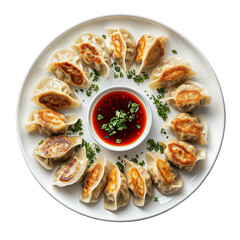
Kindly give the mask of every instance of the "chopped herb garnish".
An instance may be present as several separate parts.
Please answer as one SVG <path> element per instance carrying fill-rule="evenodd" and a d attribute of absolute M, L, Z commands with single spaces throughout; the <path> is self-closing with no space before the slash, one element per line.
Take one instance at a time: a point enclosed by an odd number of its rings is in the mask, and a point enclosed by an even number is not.
<path fill-rule="evenodd" d="M 139 84 L 145 82 L 143 81 L 149 79 L 149 77 L 147 73 L 146 72 L 140 73 L 142 74 L 137 75 L 135 70 L 134 69 L 130 71 L 129 71 L 127 75 L 128 80 L 129 79 L 133 79 L 136 84 L 137 82 L 138 86 Z"/>
<path fill-rule="evenodd" d="M 153 199 L 156 203 L 158 201 L 158 197 L 154 197 Z"/>
<path fill-rule="evenodd" d="M 178 53 L 174 48 L 172 51 L 174 54 L 178 54 Z"/>
<path fill-rule="evenodd" d="M 140 129 L 141 127 L 139 124 L 135 125 L 138 126 L 136 127 Z"/>
<path fill-rule="evenodd" d="M 132 158 L 129 160 L 135 163 L 138 163 L 138 159 L 136 158 Z"/>
<path fill-rule="evenodd" d="M 116 66 L 117 66 L 117 63 L 115 62 L 114 61 L 111 65 L 111 67 Z"/>
<path fill-rule="evenodd" d="M 118 160 L 121 160 L 121 158 L 122 157 L 118 156 Z"/>
<path fill-rule="evenodd" d="M 96 84 L 92 84 L 88 90 L 86 91 L 86 95 L 90 97 L 91 96 L 93 91 L 97 92 L 99 90 L 99 86 Z"/>
<path fill-rule="evenodd" d="M 115 69 L 116 72 L 120 72 L 121 68 L 118 66 L 116 66 Z"/>
<path fill-rule="evenodd" d="M 92 81 L 95 82 L 93 81 L 98 81 L 99 79 L 100 74 L 99 74 L 97 70 L 93 69 L 94 70 L 90 73 L 90 77 L 93 77 Z"/>
<path fill-rule="evenodd" d="M 148 144 L 147 149 L 149 151 L 153 151 L 153 150 L 157 152 L 160 150 L 160 144 L 159 143 L 154 141 L 153 139 L 149 139 L 147 142 L 147 146 Z"/>
<path fill-rule="evenodd" d="M 114 78 L 118 78 L 120 76 L 115 72 L 113 70 Z"/>
<path fill-rule="evenodd" d="M 122 142 L 122 139 L 116 139 L 116 143 L 119 144 Z"/>
<path fill-rule="evenodd" d="M 121 172 L 124 173 L 124 165 L 120 162 L 116 162 L 116 164 Z"/>
<path fill-rule="evenodd" d="M 45 140 L 41 140 L 38 144 L 39 145 L 41 145 L 44 141 Z"/>
<path fill-rule="evenodd" d="M 161 116 L 164 121 L 167 119 L 167 114 L 170 110 L 170 109 L 167 104 L 168 103 L 164 103 L 159 99 L 162 99 L 164 97 L 165 89 L 164 88 L 158 89 L 157 90 L 159 94 L 159 96 L 158 94 L 156 98 L 153 94 L 150 98 L 150 100 L 153 99 L 153 103 L 157 109 L 157 112 L 159 116 Z"/>
<path fill-rule="evenodd" d="M 163 128 L 161 128 L 161 134 L 166 134 L 166 130 Z"/>
<path fill-rule="evenodd" d="M 121 71 L 120 73 L 120 77 L 123 78 L 124 76 L 124 75 Z"/>
<path fill-rule="evenodd" d="M 98 119 L 99 121 L 103 119 L 103 117 L 100 113 L 97 117 L 97 121 Z"/>
<path fill-rule="evenodd" d="M 145 163 L 145 161 L 143 159 L 140 163 L 139 161 L 139 165 L 143 166 Z"/>
<path fill-rule="evenodd" d="M 107 36 L 103 34 L 102 36 L 105 40 L 107 37 Z"/>
<path fill-rule="evenodd" d="M 68 131 L 69 131 L 73 132 L 69 134 L 74 134 L 78 132 L 79 132 L 79 135 L 83 135 L 82 129 L 83 131 L 82 124 L 82 120 L 79 118 L 76 123 L 72 126 L 70 126 L 68 127 Z"/>
<path fill-rule="evenodd" d="M 132 114 L 137 112 L 139 109 L 139 104 L 135 103 L 130 103 L 132 102 L 128 103 L 128 108 L 130 108 L 130 111 Z"/>
<path fill-rule="evenodd" d="M 164 152 L 164 148 L 161 144 L 160 146 L 160 153 L 163 154 Z"/>
<path fill-rule="evenodd" d="M 76 89 L 75 88 L 75 92 L 78 93 L 78 90 Z"/>
<path fill-rule="evenodd" d="M 93 164 L 97 156 L 97 153 L 101 152 L 100 151 L 100 146 L 97 144 L 96 143 L 92 144 L 89 143 L 83 139 L 82 140 L 82 144 L 78 145 L 74 148 L 76 152 L 77 151 L 82 147 L 85 146 L 86 150 L 87 157 L 89 160 L 88 166 L 89 168 L 91 164 Z"/>

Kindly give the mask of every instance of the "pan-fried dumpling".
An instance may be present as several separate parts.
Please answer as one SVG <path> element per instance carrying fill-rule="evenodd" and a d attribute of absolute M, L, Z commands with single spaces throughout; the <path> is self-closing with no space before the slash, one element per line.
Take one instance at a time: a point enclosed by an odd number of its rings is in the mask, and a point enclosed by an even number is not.
<path fill-rule="evenodd" d="M 161 37 L 155 38 L 152 36 L 148 34 L 144 34 L 139 40 L 137 44 L 136 65 L 137 63 L 136 71 L 138 75 L 139 73 L 143 71 L 154 66 L 159 63 L 162 59 L 165 53 L 165 46 L 167 42 L 167 38 L 165 37 Z"/>
<path fill-rule="evenodd" d="M 125 171 L 125 175 L 127 179 L 127 183 L 133 194 L 133 205 L 141 207 L 152 198 L 154 194 L 154 190 L 151 179 L 149 175 L 145 169 L 141 166 L 137 165 L 130 161 L 125 158 L 123 158 L 126 164 Z"/>
<path fill-rule="evenodd" d="M 189 112 L 193 110 L 197 109 L 201 107 L 209 106 L 211 102 L 211 98 L 208 94 L 206 90 L 199 84 L 189 80 L 185 82 L 185 83 L 178 86 L 169 88 L 168 93 L 165 95 L 164 100 L 168 103 L 169 103 L 176 108 L 181 111 L 185 112 Z"/>
<path fill-rule="evenodd" d="M 192 77 L 196 74 L 191 68 L 190 63 L 185 59 L 181 57 L 180 57 L 172 56 L 174 57 L 169 57 L 162 60 L 153 70 L 150 78 L 150 82 L 149 87 L 153 90 L 157 89 L 158 88 L 162 88 L 169 87 L 184 81 Z"/>
<path fill-rule="evenodd" d="M 106 28 L 110 38 L 110 45 L 109 50 L 110 54 L 114 60 L 124 71 L 126 73 L 128 72 L 131 66 L 134 61 L 136 54 L 136 42 L 133 36 L 130 32 L 125 29 L 121 28 L 117 29 Z"/>
<path fill-rule="evenodd" d="M 48 136 L 54 135 L 65 134 L 68 129 L 68 126 L 76 123 L 78 119 L 77 115 L 67 116 L 65 116 L 54 111 L 54 110 L 47 109 L 45 110 L 39 110 L 32 112 L 30 116 L 29 117 L 28 122 L 26 126 L 27 131 L 30 132 L 38 132 L 41 134 L 45 134 Z"/>
<path fill-rule="evenodd" d="M 206 145 L 207 143 L 207 125 L 203 118 L 200 116 L 196 114 L 184 113 L 180 113 L 163 125 L 165 127 L 169 127 L 173 132 L 178 139 L 182 141 L 186 141 L 191 142 L 202 145 Z"/>
<path fill-rule="evenodd" d="M 70 109 L 79 107 L 81 103 L 80 101 L 75 95 L 67 84 L 60 80 L 51 78 L 52 77 L 46 77 L 44 78 L 43 78 L 38 81 L 33 93 L 32 98 L 32 102 L 33 102 L 37 105 L 44 108 L 49 108 L 55 110 L 66 109 Z"/>
<path fill-rule="evenodd" d="M 162 155 L 158 153 L 154 153 L 148 152 L 146 153 L 147 167 L 147 171 L 151 177 L 153 183 L 157 190 L 164 195 L 168 195 L 174 192 L 175 192 L 182 187 L 183 183 L 181 176 L 178 173 Z"/>
<path fill-rule="evenodd" d="M 42 144 L 40 144 L 37 148 L 33 149 L 33 154 L 35 158 L 42 166 L 48 170 L 52 170 L 54 167 L 60 163 L 69 159 L 73 152 L 75 146 L 81 144 L 83 139 L 79 136 L 71 137 L 67 137 L 63 135 L 58 135 L 60 136 L 49 137 L 44 140 Z"/>
<path fill-rule="evenodd" d="M 70 49 L 65 48 L 67 49 L 60 49 L 53 53 L 49 60 L 48 65 L 47 63 L 46 70 L 47 70 L 53 73 L 58 79 L 63 81 L 70 85 L 75 85 L 73 86 L 81 87 L 87 89 L 89 88 L 91 84 L 89 71 L 88 68 L 82 59 L 80 55 Z"/>
<path fill-rule="evenodd" d="M 107 78 L 109 74 L 110 70 L 111 61 L 108 49 L 103 38 L 95 34 L 89 33 L 83 33 L 74 41 L 71 47 L 74 50 L 79 53 L 82 57 L 84 61 L 89 67 L 94 69 L 97 70 L 102 77 Z"/>
<path fill-rule="evenodd" d="M 77 183 L 81 181 L 85 175 L 87 171 L 87 163 L 88 159 L 86 155 L 86 151 L 85 147 L 82 147 L 75 153 L 73 157 L 71 157 L 68 161 L 63 163 L 57 170 L 54 175 L 52 181 L 52 185 L 57 185 L 55 186 L 63 187 Z"/>
<path fill-rule="evenodd" d="M 106 157 L 101 153 L 99 153 L 99 154 L 95 162 L 95 163 L 92 164 L 88 170 L 83 182 L 83 186 L 82 190 L 80 194 L 80 201 L 87 203 L 92 202 L 97 202 L 100 200 L 101 194 L 105 187 L 107 183 L 107 178 L 106 161 Z"/>
<path fill-rule="evenodd" d="M 187 171 L 192 171 L 193 167 L 195 166 L 197 161 L 201 159 L 206 159 L 205 150 L 201 149 L 202 150 L 196 150 L 196 148 L 191 144 L 183 141 L 173 140 L 166 140 L 158 143 L 163 146 L 164 150 L 164 153 L 167 158 L 173 165 L 182 170 Z"/>
<path fill-rule="evenodd" d="M 116 164 L 110 162 L 109 161 L 107 165 L 108 179 L 108 183 L 104 191 L 105 196 L 104 197 L 104 205 L 105 209 L 113 211 L 117 210 L 119 208 L 124 206 L 128 204 L 130 197 L 129 189 L 128 189 L 126 177 L 124 175 L 119 169 Z"/>

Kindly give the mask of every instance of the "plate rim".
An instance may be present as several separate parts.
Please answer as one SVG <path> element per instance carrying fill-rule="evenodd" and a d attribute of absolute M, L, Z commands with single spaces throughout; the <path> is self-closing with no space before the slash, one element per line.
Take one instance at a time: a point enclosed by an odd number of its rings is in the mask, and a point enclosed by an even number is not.
<path fill-rule="evenodd" d="M 205 56 L 195 44 L 184 35 L 168 25 L 150 17 L 146 16 L 143 17 L 138 15 L 131 14 L 111 14 L 109 15 L 100 15 L 83 21 L 78 23 L 73 26 L 62 32 L 56 37 L 54 38 L 42 49 L 28 69 L 21 83 L 20 89 L 18 93 L 16 108 L 16 125 L 17 137 L 21 152 L 25 162 L 28 168 L 32 174 L 35 179 L 46 192 L 58 202 L 69 209 L 83 216 L 98 220 L 109 222 L 133 222 L 148 219 L 162 214 L 172 209 L 180 204 L 193 194 L 202 184 L 210 173 L 212 169 L 215 164 L 221 150 L 224 137 L 225 133 L 226 123 L 226 109 L 224 97 L 222 89 L 220 83 L 216 74 L 214 70 L 209 62 Z M 223 129 L 220 144 L 215 158 L 211 166 L 207 171 L 203 177 L 201 182 L 195 186 L 191 192 L 189 193 L 182 199 L 174 205 L 163 211 L 159 213 L 154 214 L 150 216 L 143 217 L 136 219 L 125 220 L 105 219 L 104 218 L 91 216 L 80 212 L 66 205 L 58 199 L 45 188 L 36 177 L 30 167 L 26 159 L 22 144 L 20 137 L 19 114 L 20 100 L 25 82 L 28 77 L 31 70 L 34 65 L 37 61 L 42 55 L 44 51 L 48 48 L 50 44 L 57 40 L 80 25 L 89 23 L 93 21 L 100 20 L 108 18 L 120 18 L 122 17 L 126 17 L 141 20 L 150 21 L 157 24 L 167 28 L 178 35 L 189 43 L 200 55 L 208 66 L 212 71 L 217 81 L 218 86 L 221 94 L 223 106 L 223 112 L 224 116 L 223 123 Z"/>

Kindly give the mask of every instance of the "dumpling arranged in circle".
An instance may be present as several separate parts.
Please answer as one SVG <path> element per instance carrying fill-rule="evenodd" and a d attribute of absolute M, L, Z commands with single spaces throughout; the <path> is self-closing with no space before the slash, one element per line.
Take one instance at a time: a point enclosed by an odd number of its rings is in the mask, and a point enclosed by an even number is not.
<path fill-rule="evenodd" d="M 136 54 L 136 42 L 132 34 L 127 30 L 123 28 L 115 29 L 110 28 L 106 28 L 107 31 L 109 35 L 110 41 L 109 52 L 112 57 L 117 64 L 121 67 L 126 74 L 127 74 L 131 66 L 134 61 Z"/>
<path fill-rule="evenodd" d="M 87 89 L 91 86 L 90 76 L 88 68 L 82 59 L 81 56 L 72 50 L 67 48 L 63 49 L 60 49 L 54 52 L 50 58 L 47 64 L 46 69 L 47 70 L 54 74 L 58 79 L 63 81 L 70 85 L 72 85 L 83 88 Z"/>
<path fill-rule="evenodd" d="M 103 38 L 95 34 L 91 33 L 82 33 L 78 38 L 74 40 L 73 45 L 72 43 L 71 48 L 81 55 L 84 61 L 89 67 L 94 69 L 99 72 L 99 73 L 102 77 L 107 78 L 109 74 L 110 70 L 111 61 L 108 49 Z"/>
<path fill-rule="evenodd" d="M 174 57 L 169 57 L 162 60 L 153 70 L 150 77 L 150 82 L 149 87 L 153 90 L 157 89 L 158 88 L 163 88 L 172 86 L 182 82 L 188 79 L 193 77 L 196 74 L 192 69 L 189 62 L 185 59 L 181 57 L 172 56 Z"/>
<path fill-rule="evenodd" d="M 87 171 L 87 165 L 88 159 L 86 155 L 86 151 L 85 147 L 81 147 L 67 162 L 65 162 L 58 168 L 53 177 L 52 181 L 52 185 L 55 185 L 59 187 L 63 187 L 77 183 L 81 181 L 85 175 Z"/>
<path fill-rule="evenodd" d="M 46 134 L 47 136 L 65 134 L 67 131 L 69 126 L 74 124 L 78 121 L 78 117 L 77 115 L 65 116 L 62 114 L 58 113 L 53 110 L 47 109 L 43 110 L 37 110 L 32 112 L 28 119 L 28 123 L 26 124 L 26 128 L 28 132 L 38 132 L 41 134 Z"/>
<path fill-rule="evenodd" d="M 145 34 L 143 35 L 142 35 L 137 44 L 136 63 L 137 64 L 136 69 L 136 73 L 139 74 L 149 68 L 153 67 L 161 61 L 165 53 L 165 47 L 167 42 L 167 38 L 165 37 L 160 37 L 156 38 L 149 34 Z"/>
<path fill-rule="evenodd" d="M 68 85 L 64 82 L 60 80 L 49 77 L 45 77 L 45 78 L 40 79 L 37 83 L 32 96 L 32 100 L 31 101 L 37 105 L 44 108 L 49 108 L 55 110 L 66 109 L 70 109 L 79 107 L 81 103 L 80 101 L 72 91 Z"/>
<path fill-rule="evenodd" d="M 60 163 L 69 159 L 72 154 L 74 150 L 74 147 L 82 143 L 82 139 L 80 136 L 68 137 L 67 137 L 63 135 L 58 135 L 60 136 L 49 137 L 44 140 L 39 146 L 34 149 L 33 150 L 33 154 L 36 160 L 45 168 L 49 170 L 51 170 Z"/>

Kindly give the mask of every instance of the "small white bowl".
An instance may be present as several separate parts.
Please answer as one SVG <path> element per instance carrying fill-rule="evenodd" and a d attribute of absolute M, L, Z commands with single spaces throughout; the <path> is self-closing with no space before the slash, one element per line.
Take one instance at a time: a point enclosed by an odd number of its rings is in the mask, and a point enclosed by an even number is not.
<path fill-rule="evenodd" d="M 107 88 L 97 94 L 90 103 L 87 115 L 87 121 L 89 130 L 93 138 L 103 147 L 113 151 L 126 151 L 132 149 L 136 147 L 143 142 L 143 141 L 147 136 L 150 130 L 152 123 L 152 113 L 151 108 L 148 101 L 145 96 L 144 96 L 136 90 L 130 87 L 123 86 L 119 85 L 120 86 L 115 86 Z M 134 142 L 128 145 L 120 146 L 115 146 L 108 144 L 101 139 L 96 133 L 93 126 L 92 120 L 92 116 L 94 108 L 97 103 L 102 97 L 108 93 L 112 92 L 114 91 L 126 91 L 131 93 L 135 95 L 142 103 L 145 108 L 147 117 L 146 121 L 146 125 L 144 131 L 140 137 Z"/>

